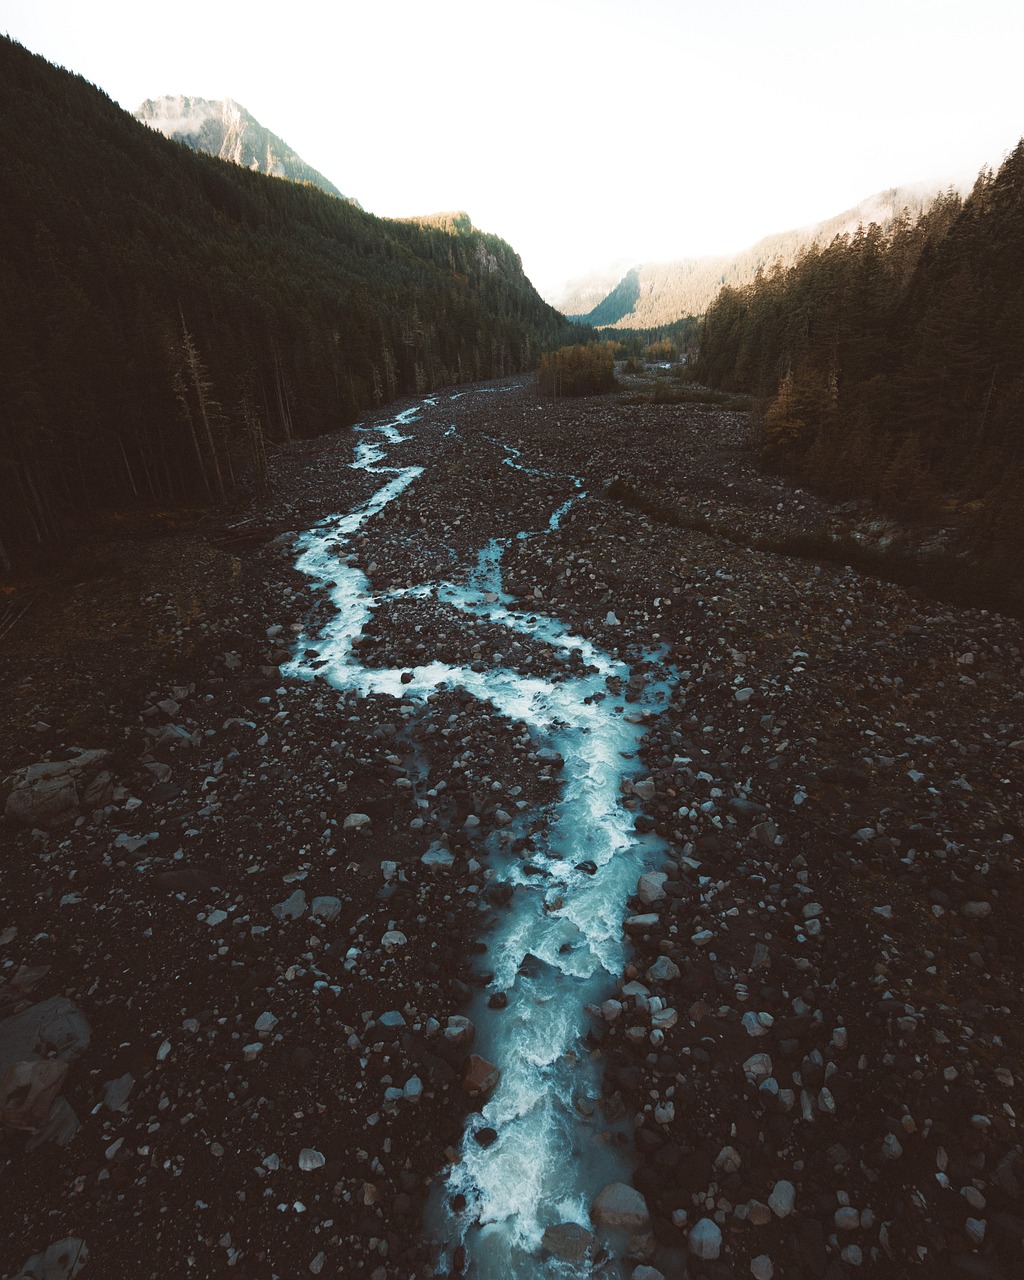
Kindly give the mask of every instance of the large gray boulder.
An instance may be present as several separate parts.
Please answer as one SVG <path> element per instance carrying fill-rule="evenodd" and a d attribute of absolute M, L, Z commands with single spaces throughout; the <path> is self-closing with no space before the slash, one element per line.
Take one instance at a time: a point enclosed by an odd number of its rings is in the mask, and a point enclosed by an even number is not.
<path fill-rule="evenodd" d="M 592 1233 L 581 1225 L 574 1223 L 558 1223 L 545 1228 L 542 1238 L 542 1244 L 545 1249 L 561 1261 L 572 1262 L 580 1262 L 584 1260 L 594 1241 Z"/>
<path fill-rule="evenodd" d="M 46 829 L 73 821 L 83 807 L 95 809 L 107 801 L 112 785 L 111 773 L 105 768 L 111 757 L 111 752 L 101 749 L 83 751 L 70 760 L 41 762 L 24 767 L 5 779 L 5 790 L 9 788 L 5 809 L 6 818 L 24 825 Z"/>
<path fill-rule="evenodd" d="M 60 1094 L 70 1064 L 82 1054 L 89 1044 L 92 1030 L 83 1014 L 71 1001 L 63 997 L 52 997 L 0 1022 L 0 1127 L 33 1133 L 29 1149 L 46 1140 L 65 1145 L 77 1132 L 77 1118 L 67 1102 Z"/>
<path fill-rule="evenodd" d="M 78 1238 L 69 1237 L 48 1246 L 43 1252 L 33 1255 L 25 1264 L 14 1280 L 71 1280 L 85 1267 L 88 1257 L 88 1250 L 84 1241 Z"/>
<path fill-rule="evenodd" d="M 617 1182 L 606 1185 L 598 1194 L 592 1204 L 590 1212 L 591 1219 L 596 1225 L 642 1231 L 650 1226 L 650 1214 L 646 1201 L 640 1192 L 627 1184 Z"/>

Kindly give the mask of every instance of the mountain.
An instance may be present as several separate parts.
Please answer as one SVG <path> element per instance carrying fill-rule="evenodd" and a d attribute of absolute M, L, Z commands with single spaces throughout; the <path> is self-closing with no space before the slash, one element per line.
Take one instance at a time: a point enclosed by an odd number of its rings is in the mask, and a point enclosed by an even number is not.
<path fill-rule="evenodd" d="M 147 99 L 134 113 L 135 117 L 170 139 L 183 143 L 192 148 L 267 175 L 313 185 L 340 199 L 348 199 L 327 178 L 305 162 L 289 145 L 257 121 L 244 107 L 230 99 L 212 100 L 196 97 L 168 95 L 157 99 Z"/>
<path fill-rule="evenodd" d="M 621 275 L 589 309 L 582 309 L 602 279 L 600 273 L 569 283 L 560 293 L 548 296 L 551 303 L 576 322 L 604 328 L 656 328 L 690 315 L 703 315 L 724 285 L 740 289 L 754 280 L 759 270 L 769 271 L 776 263 L 788 268 L 808 247 L 828 245 L 837 235 L 853 234 L 858 227 L 874 223 L 888 229 L 904 214 L 912 221 L 918 218 L 944 188 L 939 184 L 919 184 L 889 188 L 830 218 L 810 226 L 768 235 L 740 253 L 636 265 Z M 955 188 L 965 192 L 970 186 Z"/>
<path fill-rule="evenodd" d="M 310 436 L 351 424 L 367 407 L 454 382 L 496 377 L 534 368 L 542 350 L 571 340 L 577 331 L 536 294 L 511 246 L 460 221 L 458 231 L 382 219 L 308 185 L 281 182 L 171 142 L 124 111 L 83 78 L 56 68 L 9 39 L 0 37 L 0 143 L 6 171 L 0 206 L 0 396 L 0 566 L 18 544 L 57 538 L 86 510 L 135 502 L 217 502 L 241 473 L 260 474 L 266 444 L 296 436 Z"/>

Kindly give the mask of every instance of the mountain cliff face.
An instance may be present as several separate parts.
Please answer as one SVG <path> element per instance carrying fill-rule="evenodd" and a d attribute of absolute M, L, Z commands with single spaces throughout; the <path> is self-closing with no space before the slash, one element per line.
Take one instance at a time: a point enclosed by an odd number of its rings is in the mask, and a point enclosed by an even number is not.
<path fill-rule="evenodd" d="M 193 150 L 205 152 L 258 172 L 300 183 L 309 183 L 338 198 L 347 199 L 327 178 L 309 165 L 280 138 L 262 125 L 242 106 L 230 99 L 212 100 L 196 97 L 168 95 L 157 99 L 147 99 L 134 113 L 138 119 L 172 139 L 190 146 Z"/>
<path fill-rule="evenodd" d="M 568 283 L 559 294 L 549 296 L 549 302 L 576 322 L 610 328 L 646 328 L 669 324 L 688 315 L 703 315 L 725 284 L 739 289 L 753 281 L 759 269 L 767 272 L 777 262 L 788 268 L 809 246 L 826 246 L 838 235 L 853 234 L 858 226 L 876 223 L 884 229 L 892 226 L 904 213 L 914 222 L 944 188 L 935 183 L 890 188 L 823 222 L 766 236 L 749 248 L 735 254 L 636 265 L 607 284 L 607 274 L 600 271 Z M 604 284 L 604 291 L 599 300 L 594 299 L 595 288 Z"/>

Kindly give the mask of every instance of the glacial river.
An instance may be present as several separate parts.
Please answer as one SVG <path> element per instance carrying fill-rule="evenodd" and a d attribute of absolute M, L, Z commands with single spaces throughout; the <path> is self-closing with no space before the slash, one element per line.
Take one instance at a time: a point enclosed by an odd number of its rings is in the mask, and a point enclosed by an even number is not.
<path fill-rule="evenodd" d="M 589 1021 L 586 1006 L 608 996 L 624 964 L 623 912 L 640 874 L 661 861 L 663 847 L 655 835 L 639 836 L 620 801 L 622 777 L 638 775 L 634 759 L 647 719 L 666 705 L 668 683 L 650 681 L 637 702 L 608 694 L 608 678 L 629 681 L 630 669 L 554 617 L 518 612 L 502 584 L 502 541 L 488 543 L 461 580 L 426 582 L 400 592 L 375 594 L 364 572 L 348 560 L 349 540 L 359 531 L 372 538 L 372 518 L 418 479 L 424 467 L 388 465 L 389 452 L 426 430 L 437 431 L 438 400 L 430 399 L 431 425 L 421 422 L 424 406 L 405 410 L 388 423 L 357 428 L 360 438 L 352 466 L 381 479 L 373 496 L 347 514 L 329 518 L 301 537 L 297 567 L 330 597 L 335 612 L 318 632 L 299 636 L 291 673 L 307 679 L 326 679 L 337 689 L 423 700 L 440 687 L 459 688 L 491 704 L 509 720 L 527 726 L 536 749 L 548 748 L 564 758 L 561 794 L 550 814 L 542 876 L 526 874 L 507 837 L 491 840 L 489 865 L 495 878 L 516 888 L 511 901 L 485 936 L 493 990 L 508 994 L 507 1009 L 489 1010 L 486 991 L 469 1012 L 478 1029 L 474 1050 L 500 1067 L 501 1081 L 480 1112 L 471 1116 L 459 1161 L 452 1165 L 443 1203 L 466 1201 L 464 1211 L 440 1207 L 434 1229 L 465 1248 L 469 1274 L 481 1280 L 591 1275 L 593 1262 L 559 1263 L 540 1247 L 548 1225 L 571 1222 L 590 1228 L 589 1207 L 597 1191 L 609 1181 L 628 1180 L 631 1166 L 599 1106 L 601 1079 L 584 1040 Z M 410 670 L 365 668 L 351 643 L 377 607 L 397 597 L 441 601 L 467 615 L 467 623 L 481 618 L 564 654 L 575 649 L 591 673 L 554 681 L 507 667 L 482 671 L 432 660 Z M 577 494 L 520 535 L 556 528 L 582 489 L 579 480 L 561 477 Z M 498 1137 L 486 1148 L 472 1136 L 478 1128 L 493 1127 Z M 514 449 L 505 448 L 507 465 L 526 470 Z"/>

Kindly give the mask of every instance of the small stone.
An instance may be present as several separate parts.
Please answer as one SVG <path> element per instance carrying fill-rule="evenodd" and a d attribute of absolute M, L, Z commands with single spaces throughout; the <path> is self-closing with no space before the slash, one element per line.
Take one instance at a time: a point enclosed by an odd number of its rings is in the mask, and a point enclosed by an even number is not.
<path fill-rule="evenodd" d="M 756 1200 L 752 1200 L 747 1203 L 747 1220 L 753 1226 L 765 1226 L 772 1220 L 772 1212 L 768 1205 Z"/>
<path fill-rule="evenodd" d="M 369 815 L 362 813 L 351 813 L 344 818 L 342 826 L 344 831 L 357 831 L 371 825 L 371 819 Z"/>
<path fill-rule="evenodd" d="M 765 1053 L 759 1053 L 753 1055 L 743 1063 L 743 1072 L 756 1083 L 773 1076 L 773 1066 L 771 1057 Z"/>
<path fill-rule="evenodd" d="M 903 1148 L 895 1134 L 889 1133 L 883 1140 L 881 1153 L 884 1159 L 891 1161 L 898 1159 L 903 1155 Z"/>
<path fill-rule="evenodd" d="M 837 1230 L 844 1231 L 858 1230 L 860 1226 L 860 1213 L 854 1208 L 847 1205 L 836 1210 L 834 1216 L 834 1223 Z"/>
<path fill-rule="evenodd" d="M 655 983 L 671 981 L 680 978 L 680 969 L 669 957 L 662 955 L 647 969 L 645 977 L 649 981 Z"/>
<path fill-rule="evenodd" d="M 326 1163 L 326 1159 L 320 1152 L 310 1148 L 304 1148 L 299 1152 L 298 1164 L 301 1171 L 306 1172 L 312 1172 L 323 1168 Z"/>
<path fill-rule="evenodd" d="M 984 1241 L 986 1229 L 986 1221 L 971 1217 L 967 1217 L 964 1225 L 965 1233 L 973 1246 L 980 1247 Z"/>
<path fill-rule="evenodd" d="M 297 889 L 284 901 L 275 905 L 271 909 L 273 916 L 282 921 L 298 919 L 305 914 L 307 907 L 305 892 L 301 889 Z"/>
<path fill-rule="evenodd" d="M 268 1011 L 264 1011 L 256 1020 L 254 1026 L 257 1031 L 263 1033 L 271 1033 L 278 1024 L 278 1018 L 273 1014 Z"/>
<path fill-rule="evenodd" d="M 693 1227 L 690 1232 L 688 1244 L 689 1250 L 694 1256 L 703 1260 L 712 1261 L 717 1259 L 720 1255 L 722 1243 L 722 1232 L 718 1225 L 710 1218 L 702 1218 Z"/>
<path fill-rule="evenodd" d="M 774 1273 L 774 1267 L 769 1255 L 759 1255 L 751 1259 L 750 1266 L 750 1271 L 755 1280 L 772 1280 Z"/>
<path fill-rule="evenodd" d="M 334 921 L 340 916 L 342 904 L 337 896 L 322 895 L 314 898 L 311 907 L 311 913 L 313 917 L 327 923 Z"/>
<path fill-rule="evenodd" d="M 792 1183 L 787 1180 L 779 1180 L 775 1185 L 767 1203 L 778 1218 L 784 1218 L 794 1213 L 796 1194 L 796 1190 Z"/>

